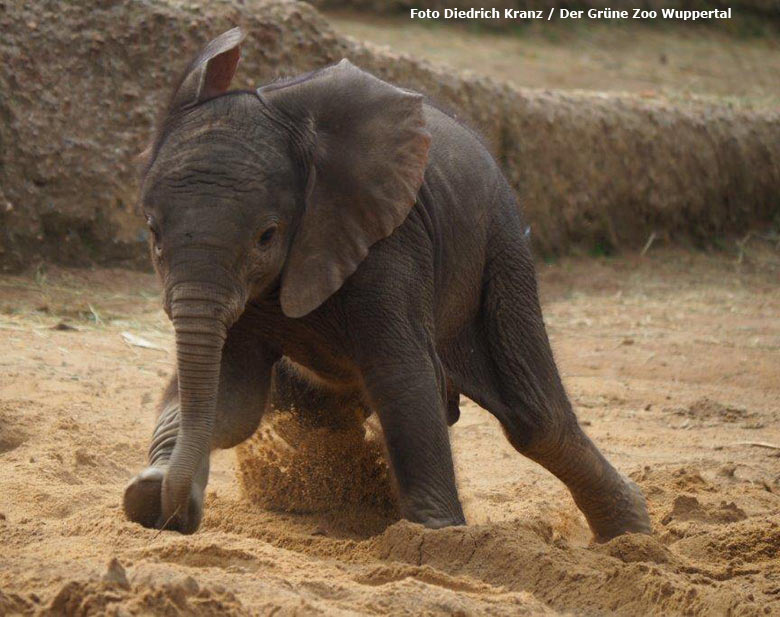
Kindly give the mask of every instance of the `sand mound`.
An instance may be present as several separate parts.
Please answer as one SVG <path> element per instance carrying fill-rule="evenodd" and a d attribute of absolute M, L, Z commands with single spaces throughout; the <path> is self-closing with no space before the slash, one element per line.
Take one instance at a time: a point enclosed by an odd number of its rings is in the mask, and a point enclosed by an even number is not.
<path fill-rule="evenodd" d="M 773 581 L 780 569 L 766 562 L 778 556 L 780 516 L 749 517 L 743 504 L 751 503 L 743 496 L 723 489 L 734 481 L 732 474 L 704 474 L 696 467 L 665 466 L 632 474 L 649 497 L 656 535 L 626 535 L 601 545 L 582 545 L 579 527 L 540 517 L 432 531 L 406 521 L 371 525 L 378 534 L 365 533 L 355 541 L 346 541 L 317 524 L 313 534 L 320 537 L 315 544 L 304 538 L 292 542 L 287 531 L 264 520 L 262 538 L 285 548 L 329 558 L 356 560 L 368 564 L 356 580 L 363 585 L 380 586 L 406 580 L 417 580 L 462 593 L 484 593 L 489 589 L 513 592 L 533 588 L 535 598 L 560 611 L 576 605 L 579 611 L 609 611 L 619 615 L 656 614 L 712 615 L 724 610 L 736 615 L 771 615 L 753 592 L 756 583 L 747 583 L 746 574 L 765 572 L 766 580 L 758 588 L 768 596 L 774 593 Z M 239 468 L 242 490 L 253 502 L 265 508 L 311 513 L 351 511 L 357 518 L 388 512 L 387 475 L 374 434 L 366 438 L 360 424 L 341 431 L 304 427 L 295 413 L 278 412 L 239 453 Z M 216 518 L 244 519 L 246 527 L 230 528 L 245 533 L 253 527 L 251 512 L 221 514 Z M 534 614 L 540 608 L 524 600 L 518 605 Z M 699 401 L 691 408 L 722 409 Z M 723 423 L 730 419 L 717 412 Z"/>
<path fill-rule="evenodd" d="M 510 522 L 485 526 L 429 530 L 402 521 L 389 528 L 380 536 L 364 543 L 374 556 L 384 560 L 405 562 L 417 567 L 426 566 L 454 577 L 458 580 L 475 580 L 510 589 L 535 588 L 535 597 L 560 610 L 577 605 L 579 612 L 613 612 L 619 615 L 678 614 L 701 615 L 721 614 L 725 607 L 740 615 L 770 614 L 751 592 L 742 588 L 739 571 L 723 572 L 693 561 L 694 555 L 679 556 L 657 537 L 628 535 L 593 547 L 576 547 L 564 538 L 555 538 L 550 526 L 540 522 Z M 377 576 L 388 576 L 383 570 Z"/>
<path fill-rule="evenodd" d="M 725 405 L 715 400 L 705 397 L 701 397 L 686 407 L 672 408 L 668 410 L 672 413 L 689 418 L 694 421 L 702 422 L 704 421 L 731 422 L 738 422 L 749 418 L 753 415 L 745 409 L 741 407 Z"/>
<path fill-rule="evenodd" d="M 145 614 L 160 615 L 188 615 L 208 617 L 237 617 L 251 614 L 233 594 L 220 587 L 202 587 L 192 576 L 182 576 L 175 580 L 159 584 L 144 583 L 133 585 L 129 583 L 123 567 L 116 560 L 112 560 L 106 573 L 100 581 L 73 580 L 65 583 L 48 604 L 36 613 L 42 617 L 82 617 L 108 615 L 116 616 Z"/>
<path fill-rule="evenodd" d="M 377 424 L 370 419 L 365 425 L 356 419 L 352 425 L 337 428 L 308 426 L 295 411 L 274 411 L 264 418 L 261 427 L 252 438 L 237 448 L 239 478 L 243 493 L 250 501 L 266 509 L 296 513 L 330 512 L 335 517 L 341 516 L 361 526 L 383 526 L 398 518 L 397 505 L 392 491 L 389 471 L 383 455 L 382 436 Z"/>

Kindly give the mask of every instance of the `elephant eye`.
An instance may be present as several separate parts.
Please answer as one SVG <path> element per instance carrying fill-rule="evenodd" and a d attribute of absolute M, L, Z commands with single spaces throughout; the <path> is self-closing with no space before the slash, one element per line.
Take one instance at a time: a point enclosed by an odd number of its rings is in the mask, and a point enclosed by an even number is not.
<path fill-rule="evenodd" d="M 257 240 L 258 246 L 267 246 L 274 237 L 277 230 L 277 225 L 271 225 L 260 234 Z"/>

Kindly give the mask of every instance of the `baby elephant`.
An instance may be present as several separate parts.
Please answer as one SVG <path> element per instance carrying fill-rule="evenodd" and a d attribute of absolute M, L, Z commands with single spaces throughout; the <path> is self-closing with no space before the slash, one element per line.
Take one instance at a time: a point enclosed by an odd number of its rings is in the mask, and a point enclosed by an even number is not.
<path fill-rule="evenodd" d="M 327 398 L 361 401 L 381 422 L 403 517 L 433 528 L 465 523 L 455 481 L 447 426 L 458 418 L 458 394 L 465 394 L 497 417 L 512 445 L 565 482 L 599 542 L 627 532 L 651 531 L 642 492 L 614 469 L 580 428 L 556 369 L 540 310 L 532 258 L 521 213 L 505 178 L 475 134 L 413 92 L 389 84 L 345 61 L 294 79 L 274 82 L 255 91 L 227 91 L 239 60 L 240 29 L 230 30 L 209 43 L 190 65 L 174 92 L 149 154 L 140 198 L 151 233 L 152 259 L 162 281 L 165 309 L 175 328 L 177 374 L 165 392 L 146 467 L 133 479 L 123 495 L 126 516 L 146 526 L 193 533 L 200 524 L 211 449 L 234 447 L 255 432 L 271 393 L 272 372 L 293 372 Z"/>

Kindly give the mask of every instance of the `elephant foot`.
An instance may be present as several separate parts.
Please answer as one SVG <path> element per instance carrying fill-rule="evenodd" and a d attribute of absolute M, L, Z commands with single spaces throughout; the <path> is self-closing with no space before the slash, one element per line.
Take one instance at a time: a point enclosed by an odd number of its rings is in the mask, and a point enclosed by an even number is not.
<path fill-rule="evenodd" d="M 448 517 L 444 518 L 436 517 L 431 517 L 425 518 L 419 522 L 427 528 L 430 529 L 439 529 L 454 526 L 462 526 L 466 524 L 465 519 L 462 517 Z"/>
<path fill-rule="evenodd" d="M 652 530 L 645 499 L 638 485 L 627 478 L 622 478 L 624 483 L 623 489 L 614 501 L 615 506 L 603 516 L 589 521 L 596 542 L 601 543 L 608 541 L 620 535 L 628 533 L 636 533 L 651 534 Z"/>
<path fill-rule="evenodd" d="M 166 470 L 160 467 L 148 467 L 135 476 L 125 489 L 123 501 L 124 512 L 128 520 L 138 523 L 147 528 L 173 530 L 185 534 L 190 534 L 196 531 L 201 521 L 203 510 L 203 498 L 204 490 L 193 484 L 187 511 L 183 516 L 179 514 L 167 520 L 162 520 L 162 488 Z"/>
<path fill-rule="evenodd" d="M 424 497 L 415 499 L 409 499 L 400 507 L 403 518 L 412 522 L 421 524 L 430 529 L 438 529 L 453 526 L 461 526 L 467 524 L 459 502 L 451 503 L 444 503 Z"/>

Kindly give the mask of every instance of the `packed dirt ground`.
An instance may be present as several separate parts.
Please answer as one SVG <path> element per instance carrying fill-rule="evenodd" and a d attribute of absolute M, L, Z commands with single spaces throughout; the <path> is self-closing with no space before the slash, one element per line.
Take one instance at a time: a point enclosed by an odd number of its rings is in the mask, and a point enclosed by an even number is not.
<path fill-rule="evenodd" d="M 655 535 L 621 537 L 602 545 L 591 544 L 588 528 L 561 483 L 511 449 L 492 416 L 464 399 L 461 418 L 451 431 L 459 485 L 469 526 L 435 531 L 380 516 L 369 506 L 332 503 L 332 510 L 299 515 L 261 508 L 244 497 L 234 451 L 215 454 L 203 525 L 194 537 L 148 530 L 124 520 L 120 504 L 124 483 L 143 466 L 157 398 L 173 366 L 171 329 L 161 309 L 153 276 L 121 270 L 64 270 L 42 267 L 27 275 L 0 277 L 0 614 L 98 615 L 159 614 L 239 615 L 348 614 L 509 615 L 533 614 L 780 615 L 780 265 L 775 250 L 740 255 L 688 253 L 653 246 L 644 257 L 573 259 L 539 266 L 545 316 L 560 368 L 583 425 L 609 458 L 640 485 L 648 499 Z M 278 469 L 303 486 L 320 481 L 285 463 L 283 447 Z M 360 479 L 342 476 L 335 484 L 355 485 Z M 745 249 L 769 244 L 753 237 Z M 294 457 L 297 443 L 289 439 L 286 450 Z"/>

